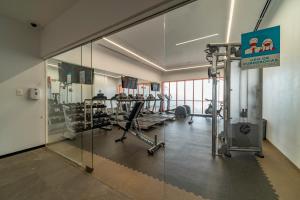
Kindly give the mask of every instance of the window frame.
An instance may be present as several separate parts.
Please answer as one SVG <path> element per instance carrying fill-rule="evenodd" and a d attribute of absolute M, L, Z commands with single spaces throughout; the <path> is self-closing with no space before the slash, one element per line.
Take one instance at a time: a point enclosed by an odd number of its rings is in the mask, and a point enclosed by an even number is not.
<path fill-rule="evenodd" d="M 204 114 L 204 100 L 205 102 L 204 95 L 204 89 L 205 91 L 204 84 L 204 80 L 208 80 L 208 78 L 201 78 L 199 79 L 193 79 L 178 80 L 166 81 L 162 81 L 161 88 L 162 93 L 163 97 L 165 93 L 164 89 L 164 85 L 167 84 L 168 84 L 168 93 L 170 96 L 170 88 L 171 82 L 175 82 L 176 90 L 175 89 L 176 95 L 176 99 L 172 101 L 176 101 L 176 108 L 178 105 L 178 101 L 184 101 L 184 103 L 185 105 L 187 101 L 192 101 L 192 106 L 193 104 L 192 110 L 193 114 L 195 110 L 195 102 L 201 102 L 201 113 L 199 114 Z M 186 82 L 189 81 L 193 81 L 193 96 L 192 100 L 188 99 L 186 99 Z M 195 86 L 194 88 L 195 82 L 196 80 L 198 81 L 200 80 L 201 82 L 201 100 L 195 100 Z M 184 100 L 178 100 L 178 82 L 182 82 L 183 81 L 184 83 Z M 222 77 L 217 78 L 224 81 L 224 78 Z M 162 103 L 164 104 L 164 102 Z M 164 109 L 164 105 L 163 106 Z"/>

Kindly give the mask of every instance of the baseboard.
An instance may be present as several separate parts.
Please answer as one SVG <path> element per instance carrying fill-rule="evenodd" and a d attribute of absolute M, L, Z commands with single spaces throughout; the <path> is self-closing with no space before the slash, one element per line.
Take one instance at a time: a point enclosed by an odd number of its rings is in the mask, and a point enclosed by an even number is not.
<path fill-rule="evenodd" d="M 276 147 L 272 142 L 267 139 L 265 141 L 267 142 L 279 152 L 292 166 L 296 168 L 294 169 L 297 169 L 300 173 L 300 168 L 297 167 L 296 164 L 291 161 L 286 155 L 281 152 L 281 150 Z"/>
<path fill-rule="evenodd" d="M 41 145 L 33 147 L 26 149 L 11 153 L 3 155 L 0 156 L 0 159 L 6 158 L 12 156 L 26 152 L 34 150 L 45 147 L 45 144 Z"/>

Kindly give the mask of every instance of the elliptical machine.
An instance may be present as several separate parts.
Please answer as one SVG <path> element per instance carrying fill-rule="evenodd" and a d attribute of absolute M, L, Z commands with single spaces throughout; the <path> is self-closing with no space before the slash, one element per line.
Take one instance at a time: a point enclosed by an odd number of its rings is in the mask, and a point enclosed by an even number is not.
<path fill-rule="evenodd" d="M 164 95 L 165 99 L 167 99 L 167 108 L 165 112 L 168 114 L 173 114 L 175 113 L 171 111 L 170 107 L 171 95 L 170 96 L 166 95 Z"/>
<path fill-rule="evenodd" d="M 205 99 L 205 100 L 210 102 L 209 105 L 205 110 L 205 114 L 208 115 L 212 115 L 213 113 L 213 107 L 212 100 L 208 99 Z M 217 115 L 223 119 L 223 116 L 221 114 L 223 109 L 223 105 L 221 102 L 219 105 L 219 109 L 217 109 Z"/>

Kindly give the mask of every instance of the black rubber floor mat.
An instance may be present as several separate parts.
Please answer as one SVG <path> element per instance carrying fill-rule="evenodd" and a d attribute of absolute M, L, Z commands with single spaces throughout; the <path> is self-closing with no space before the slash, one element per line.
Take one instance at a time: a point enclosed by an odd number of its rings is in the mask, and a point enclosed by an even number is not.
<path fill-rule="evenodd" d="M 122 143 L 116 143 L 113 141 L 123 133 L 116 128 L 111 131 L 100 131 L 94 133 L 94 153 L 159 179 L 202 197 L 214 200 L 269 200 L 278 199 L 277 195 L 262 170 L 253 154 L 249 153 L 233 153 L 231 158 L 222 158 L 218 157 L 213 159 L 211 155 L 211 119 L 199 118 L 195 117 L 192 125 L 187 124 L 187 120 L 167 122 L 166 125 L 144 133 L 151 137 L 157 134 L 160 140 L 164 140 L 166 144 L 165 149 L 158 150 L 154 156 L 148 156 L 146 151 L 149 146 L 129 134 L 127 139 Z M 91 140 L 89 136 L 83 138 L 82 145 L 89 147 Z M 81 142 L 79 137 L 74 141 L 69 141 L 80 148 Z"/>

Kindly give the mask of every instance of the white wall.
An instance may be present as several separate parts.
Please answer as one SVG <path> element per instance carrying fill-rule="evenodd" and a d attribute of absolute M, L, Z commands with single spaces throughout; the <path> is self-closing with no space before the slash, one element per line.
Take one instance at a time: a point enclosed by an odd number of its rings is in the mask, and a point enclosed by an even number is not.
<path fill-rule="evenodd" d="M 155 69 L 137 61 L 121 54 L 115 52 L 104 47 L 100 46 L 96 44 L 93 44 L 92 55 L 92 63 L 93 67 L 99 69 L 112 72 L 118 74 L 132 76 L 141 79 L 152 81 L 160 81 L 161 77 L 161 72 Z M 77 64 L 85 66 L 91 66 L 91 48 L 89 44 L 82 47 L 82 52 L 80 47 L 59 55 L 54 57 L 56 59 L 71 63 Z"/>
<path fill-rule="evenodd" d="M 299 118 L 300 106 L 300 69 L 299 65 L 300 49 L 300 27 L 297 19 L 300 19 L 300 0 L 274 0 L 263 22 L 262 27 L 269 27 L 279 25 L 281 26 L 281 66 L 272 68 L 264 69 L 264 100 L 263 109 L 264 116 L 268 121 L 267 138 L 272 143 L 300 169 L 300 122 Z"/>
<path fill-rule="evenodd" d="M 164 72 L 161 79 L 163 81 L 171 81 L 182 80 L 197 79 L 208 78 L 208 69 L 207 67 L 203 67 L 203 68 L 190 69 L 177 71 Z M 223 76 L 223 70 L 219 70 L 221 76 Z"/>
<path fill-rule="evenodd" d="M 163 81 L 169 81 L 184 80 L 195 79 L 208 78 L 207 67 L 203 68 L 193 69 L 188 70 L 172 71 L 168 72 L 164 72 L 161 79 Z"/>
<path fill-rule="evenodd" d="M 142 63 L 120 54 L 98 45 L 94 45 L 93 60 L 93 66 L 100 69 L 124 75 L 132 76 L 141 79 L 155 82 L 160 81 L 161 77 L 161 71 L 157 70 Z"/>
<path fill-rule="evenodd" d="M 42 48 L 41 52 L 42 56 L 48 56 L 52 53 L 78 42 L 89 38 L 98 33 L 102 34 L 107 33 L 122 27 L 138 20 L 146 17 L 172 6 L 184 1 L 186 0 L 149 0 L 145 1 L 137 0 L 88 0 L 90 1 L 80 0 L 64 13 L 45 27 L 42 34 Z M 132 18 L 129 20 L 125 19 Z"/>
<path fill-rule="evenodd" d="M 110 98 L 116 94 L 117 94 L 117 87 L 119 83 L 119 79 L 114 78 L 106 76 L 99 75 L 95 74 L 94 79 L 94 93 L 95 95 L 98 94 L 99 90 L 108 98 Z"/>
<path fill-rule="evenodd" d="M 1 94 L 0 103 L 0 155 L 4 155 L 9 153 L 40 145 L 45 144 L 45 89 L 44 66 L 43 61 L 39 58 L 40 34 L 39 32 L 30 29 L 25 25 L 10 19 L 0 16 L 0 64 L 1 68 L 0 79 L 0 90 Z M 41 100 L 29 100 L 27 94 L 27 89 L 34 87 L 41 88 Z M 16 88 L 24 89 L 24 96 L 16 96 Z"/>

